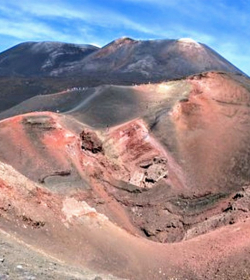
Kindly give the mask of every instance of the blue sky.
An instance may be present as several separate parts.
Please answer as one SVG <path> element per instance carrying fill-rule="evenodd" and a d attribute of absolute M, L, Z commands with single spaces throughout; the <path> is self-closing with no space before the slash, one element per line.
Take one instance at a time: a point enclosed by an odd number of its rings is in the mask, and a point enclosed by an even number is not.
<path fill-rule="evenodd" d="M 58 41 L 78 43 L 87 43 L 102 46 L 115 39 L 123 36 L 127 36 L 137 39 L 175 39 L 187 37 L 206 44 L 218 52 L 250 76 L 250 0 L 244 0 L 127 0 L 34 0 L 0 0 L 0 52 L 16 44 L 26 41 Z"/>

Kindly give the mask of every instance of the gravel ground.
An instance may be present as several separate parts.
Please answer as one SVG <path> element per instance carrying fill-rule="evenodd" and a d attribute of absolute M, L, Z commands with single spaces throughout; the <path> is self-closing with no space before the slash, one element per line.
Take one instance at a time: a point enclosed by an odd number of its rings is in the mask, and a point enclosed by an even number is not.
<path fill-rule="evenodd" d="M 54 280 L 58 279 L 63 280 L 115 280 L 119 279 L 110 275 L 102 275 L 89 270 L 79 270 L 79 269 L 65 264 L 37 252 L 36 252 L 20 242 L 19 242 L 10 236 L 0 231 L 0 280 Z"/>

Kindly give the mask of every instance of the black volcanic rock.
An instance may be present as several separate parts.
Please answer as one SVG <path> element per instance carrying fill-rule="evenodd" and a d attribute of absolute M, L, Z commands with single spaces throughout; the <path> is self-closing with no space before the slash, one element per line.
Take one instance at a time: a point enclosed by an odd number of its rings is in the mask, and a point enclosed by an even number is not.
<path fill-rule="evenodd" d="M 103 83 L 114 83 L 118 84 L 131 83 L 159 82 L 178 78 L 206 71 L 221 71 L 244 74 L 220 55 L 205 45 L 197 42 L 191 39 L 167 40 L 155 40 L 139 41 L 128 38 L 120 38 L 99 49 L 90 45 L 79 45 L 51 42 L 31 43 L 24 43 L 16 46 L 0 54 L 0 76 L 9 76 L 38 77 L 45 76 L 62 77 L 75 76 L 87 78 L 90 82 L 98 77 Z"/>
<path fill-rule="evenodd" d="M 64 43 L 56 42 L 26 42 L 13 47 L 5 51 L 0 54 L 0 76 L 19 76 L 24 77 L 45 76 L 49 76 L 50 72 L 58 68 L 65 67 L 69 63 L 80 60 L 98 49 L 97 47 L 90 45 L 81 45 Z"/>

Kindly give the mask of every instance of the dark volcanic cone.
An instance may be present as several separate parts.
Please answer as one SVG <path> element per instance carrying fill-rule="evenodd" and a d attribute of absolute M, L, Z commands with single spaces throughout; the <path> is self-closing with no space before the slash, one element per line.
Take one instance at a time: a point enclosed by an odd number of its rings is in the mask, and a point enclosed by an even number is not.
<path fill-rule="evenodd" d="M 107 79 L 112 79 L 112 77 L 121 81 L 131 80 L 135 83 L 151 81 L 151 82 L 164 81 L 178 78 L 201 72 L 215 70 L 237 73 L 243 73 L 214 51 L 205 45 L 194 41 L 190 39 L 170 40 L 137 41 L 127 38 L 122 38 L 110 43 L 84 59 L 77 64 L 73 62 L 68 68 L 66 67 L 60 71 L 54 71 L 50 74 L 57 76 L 68 74 L 69 75 L 78 75 L 90 73 L 93 74 L 99 72 L 102 78 L 104 72 Z"/>

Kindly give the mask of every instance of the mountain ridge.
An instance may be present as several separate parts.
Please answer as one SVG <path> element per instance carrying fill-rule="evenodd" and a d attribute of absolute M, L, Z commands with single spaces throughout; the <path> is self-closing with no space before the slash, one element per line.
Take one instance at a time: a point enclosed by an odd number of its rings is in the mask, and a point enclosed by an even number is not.
<path fill-rule="evenodd" d="M 188 38 L 175 39 L 149 40 L 135 40 L 127 37 L 123 37 L 115 40 L 100 48 L 90 45 L 85 45 L 55 42 L 28 42 L 20 44 L 0 53 L 0 76 L 41 77 L 54 77 L 81 76 L 88 75 L 92 77 L 104 72 L 111 77 L 119 75 L 123 76 L 130 75 L 141 76 L 151 82 L 161 79 L 169 80 L 186 76 L 206 71 L 222 71 L 245 74 L 234 66 L 216 52 L 205 45 Z M 122 83 L 123 77 L 119 78 Z"/>

